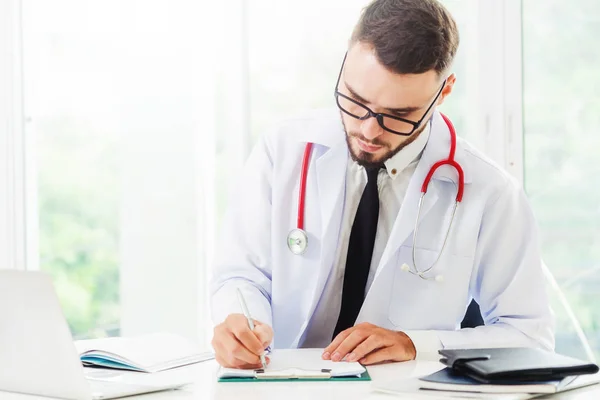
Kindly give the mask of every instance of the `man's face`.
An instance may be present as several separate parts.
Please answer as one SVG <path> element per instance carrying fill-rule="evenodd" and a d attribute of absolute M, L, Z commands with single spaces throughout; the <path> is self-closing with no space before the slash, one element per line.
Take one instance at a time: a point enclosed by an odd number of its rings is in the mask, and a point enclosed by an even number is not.
<path fill-rule="evenodd" d="M 338 88 L 339 92 L 368 107 L 375 112 L 388 114 L 416 122 L 421 120 L 441 88 L 442 81 L 435 71 L 431 70 L 421 74 L 406 74 L 402 75 L 391 72 L 378 62 L 372 46 L 358 42 L 348 51 Z M 374 117 L 360 120 L 340 111 L 350 154 L 355 161 L 364 166 L 379 166 L 407 145 L 415 140 L 425 128 L 428 119 L 435 107 L 443 102 L 444 97 L 450 93 L 454 79 L 452 75 L 447 81 L 443 90 L 421 125 L 409 137 L 392 133 L 383 129 Z"/>

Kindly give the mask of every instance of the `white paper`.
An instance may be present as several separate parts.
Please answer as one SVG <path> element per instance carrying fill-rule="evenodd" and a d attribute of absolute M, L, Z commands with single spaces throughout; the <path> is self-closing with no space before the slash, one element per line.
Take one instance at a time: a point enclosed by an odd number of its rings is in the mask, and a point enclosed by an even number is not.
<path fill-rule="evenodd" d="M 357 362 L 335 362 L 328 360 L 323 360 L 321 356 L 324 349 L 275 349 L 268 355 L 270 362 L 265 370 L 270 372 L 291 370 L 306 371 L 308 376 L 311 372 L 320 371 L 323 369 L 330 369 L 332 377 L 359 376 L 367 370 Z M 245 370 L 220 367 L 218 374 L 218 378 L 251 377 L 255 376 L 255 370 Z"/>

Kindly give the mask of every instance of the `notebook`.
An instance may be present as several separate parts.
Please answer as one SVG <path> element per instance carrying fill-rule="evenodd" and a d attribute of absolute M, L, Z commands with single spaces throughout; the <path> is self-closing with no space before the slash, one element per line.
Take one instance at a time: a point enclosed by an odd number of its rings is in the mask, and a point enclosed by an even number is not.
<path fill-rule="evenodd" d="M 235 369 L 220 367 L 217 376 L 220 382 L 276 381 L 296 379 L 301 380 L 370 380 L 367 370 L 357 362 L 335 362 L 328 360 L 323 360 L 321 356 L 324 349 L 274 349 L 269 354 L 270 362 L 266 369 L 250 370 Z"/>
<path fill-rule="evenodd" d="M 199 362 L 215 358 L 211 352 L 200 352 L 195 344 L 181 336 L 168 333 L 156 333 L 132 337 L 115 337 L 99 339 L 81 340 L 74 342 L 84 366 L 92 366 L 128 370 L 141 372 L 152 373 Z"/>

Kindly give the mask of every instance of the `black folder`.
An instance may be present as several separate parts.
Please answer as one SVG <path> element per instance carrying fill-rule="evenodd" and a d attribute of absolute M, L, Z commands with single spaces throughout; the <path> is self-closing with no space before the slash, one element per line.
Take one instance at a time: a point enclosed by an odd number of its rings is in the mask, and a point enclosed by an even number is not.
<path fill-rule="evenodd" d="M 568 376 L 597 373 L 599 369 L 596 364 L 557 354 L 549 351 L 533 348 L 523 348 L 495 348 L 473 349 L 444 349 L 438 351 L 443 357 L 440 361 L 455 372 L 471 378 L 483 383 L 507 383 L 537 381 L 558 380 Z"/>

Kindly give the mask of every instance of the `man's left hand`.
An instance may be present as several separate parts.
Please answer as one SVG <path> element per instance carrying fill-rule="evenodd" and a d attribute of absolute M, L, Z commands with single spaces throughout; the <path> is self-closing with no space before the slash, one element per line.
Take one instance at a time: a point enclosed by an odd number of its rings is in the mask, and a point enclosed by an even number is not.
<path fill-rule="evenodd" d="M 364 365 L 368 365 L 385 362 L 394 361 L 404 361 L 416 359 L 416 350 L 412 341 L 404 332 L 388 330 L 369 323 L 362 323 L 358 325 L 345 330 L 339 333 L 328 347 L 324 351 L 322 356 L 324 360 L 340 361 L 344 359 L 350 362 L 357 361 Z"/>

